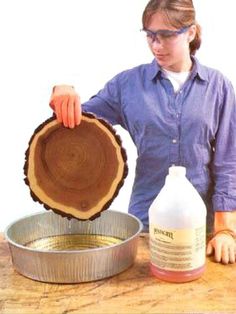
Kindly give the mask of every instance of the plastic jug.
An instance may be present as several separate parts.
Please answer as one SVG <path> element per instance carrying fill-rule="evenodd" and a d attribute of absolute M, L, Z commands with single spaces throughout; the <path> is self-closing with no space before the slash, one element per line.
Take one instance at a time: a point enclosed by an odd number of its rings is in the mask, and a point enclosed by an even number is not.
<path fill-rule="evenodd" d="M 206 208 L 202 199 L 196 190 L 186 177 L 186 168 L 178 166 L 169 167 L 169 173 L 166 178 L 164 186 L 152 204 L 149 210 L 150 251 L 150 265 L 153 275 L 160 279 L 172 282 L 185 282 L 194 280 L 200 277 L 203 273 L 205 269 L 206 243 Z"/>

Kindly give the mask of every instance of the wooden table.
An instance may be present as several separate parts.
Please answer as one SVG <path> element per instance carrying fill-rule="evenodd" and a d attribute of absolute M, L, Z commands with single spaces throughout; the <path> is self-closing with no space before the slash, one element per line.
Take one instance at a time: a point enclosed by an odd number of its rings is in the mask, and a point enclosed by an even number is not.
<path fill-rule="evenodd" d="M 207 261 L 207 270 L 203 276 L 199 279 L 190 283 L 178 284 L 169 283 L 160 281 L 151 275 L 149 271 L 149 261 L 148 238 L 148 234 L 142 234 L 139 239 L 138 252 L 137 258 L 134 265 L 124 272 L 111 278 L 106 279 L 91 283 L 71 284 L 47 284 L 34 281 L 24 277 L 16 272 L 12 266 L 8 246 L 1 233 L 0 236 L 0 314 L 31 313 L 49 314 L 58 313 L 64 314 L 85 313 L 115 313 L 119 314 L 128 313 L 163 313 L 236 313 L 236 264 L 232 265 L 227 265 L 217 264 L 209 259 Z"/>

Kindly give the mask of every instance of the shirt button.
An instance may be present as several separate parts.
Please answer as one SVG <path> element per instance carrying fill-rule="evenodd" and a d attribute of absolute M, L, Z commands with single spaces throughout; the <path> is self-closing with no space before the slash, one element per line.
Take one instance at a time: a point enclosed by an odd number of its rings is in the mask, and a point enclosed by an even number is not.
<path fill-rule="evenodd" d="M 178 143 L 177 142 L 177 139 L 173 139 L 172 142 L 174 144 Z"/>

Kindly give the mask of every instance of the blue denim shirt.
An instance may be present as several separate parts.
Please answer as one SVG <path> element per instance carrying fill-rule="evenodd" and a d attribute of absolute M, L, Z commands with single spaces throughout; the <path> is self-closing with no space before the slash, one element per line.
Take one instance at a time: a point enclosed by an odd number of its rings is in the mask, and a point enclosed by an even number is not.
<path fill-rule="evenodd" d="M 136 173 L 129 206 L 129 212 L 140 218 L 146 228 L 148 227 L 148 209 L 164 184 L 165 178 L 171 165 L 181 165 L 187 168 L 187 177 L 202 196 L 207 205 L 209 213 L 208 217 L 211 221 L 212 211 L 231 211 L 236 210 L 236 103 L 234 91 L 230 81 L 218 71 L 201 65 L 196 58 L 193 58 L 193 66 L 190 76 L 178 93 L 174 92 L 171 82 L 164 75 L 155 59 L 149 64 L 141 65 L 132 69 L 122 72 L 109 81 L 101 91 L 87 102 L 83 104 L 83 111 L 92 112 L 114 124 L 118 124 L 128 131 L 137 148 L 138 157 L 136 167 Z"/>

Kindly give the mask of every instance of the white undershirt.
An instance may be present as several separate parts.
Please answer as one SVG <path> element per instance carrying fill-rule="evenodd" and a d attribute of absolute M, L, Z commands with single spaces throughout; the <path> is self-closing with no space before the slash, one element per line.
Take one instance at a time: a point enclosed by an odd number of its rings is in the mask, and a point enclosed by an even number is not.
<path fill-rule="evenodd" d="M 187 80 L 189 76 L 190 72 L 191 71 L 183 72 L 174 72 L 166 70 L 167 69 L 162 69 L 163 72 L 166 78 L 168 78 L 172 84 L 173 87 L 176 94 L 179 90 L 180 90 L 183 85 Z"/>

